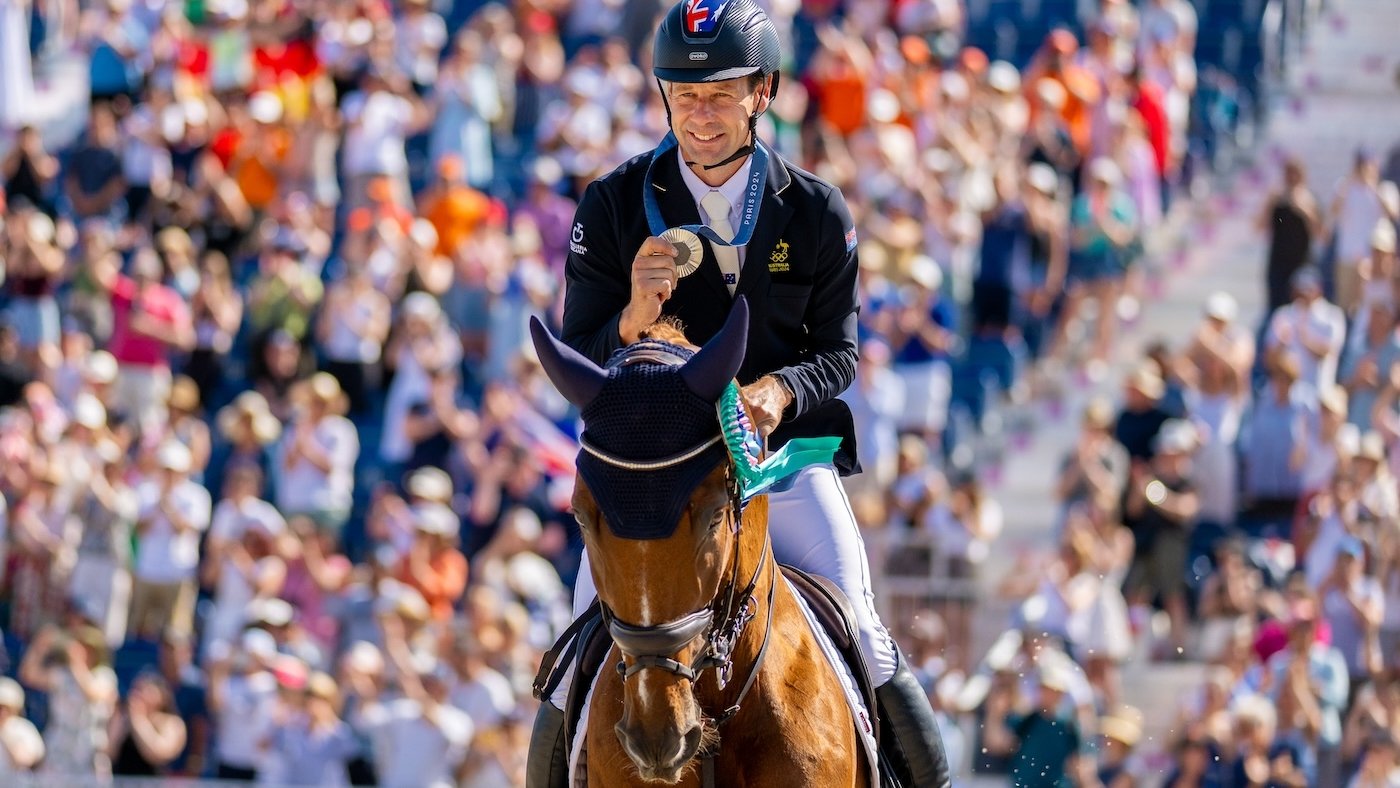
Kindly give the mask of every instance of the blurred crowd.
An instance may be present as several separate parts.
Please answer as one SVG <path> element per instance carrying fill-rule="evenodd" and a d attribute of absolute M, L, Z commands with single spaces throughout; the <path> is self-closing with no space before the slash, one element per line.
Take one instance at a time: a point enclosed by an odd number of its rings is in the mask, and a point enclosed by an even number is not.
<path fill-rule="evenodd" d="M 1248 326 L 1231 294 L 1211 293 L 1187 333 L 1153 342 L 1125 379 L 1119 399 L 1093 398 L 1081 414 L 1080 434 L 1058 468 L 1054 548 L 1019 555 L 998 590 L 1015 603 L 1014 622 L 989 651 L 965 662 L 969 599 L 957 583 L 941 584 L 936 607 L 911 633 L 927 661 L 936 696 L 976 775 L 1009 775 L 1015 784 L 1131 786 L 1165 779 L 1169 786 L 1393 786 L 1400 783 L 1400 357 L 1400 279 L 1396 271 L 1400 189 L 1381 177 L 1377 155 L 1363 148 L 1330 194 L 1313 195 L 1301 162 L 1285 158 L 1256 221 L 1267 250 L 1262 323 Z M 972 478 L 919 470 L 922 447 L 905 440 L 892 499 L 900 521 L 912 526 L 910 545 L 930 547 L 933 573 L 954 579 L 976 571 L 1000 525 L 999 510 Z M 1205 663 L 1204 683 L 1179 700 L 1179 708 L 1138 710 L 1124 705 L 1120 671 L 1126 661 Z M 1147 742 L 1143 730 L 1174 713 L 1166 741 Z"/>
<path fill-rule="evenodd" d="M 501 785 L 521 782 L 535 666 L 566 621 L 580 544 L 567 509 L 575 447 L 573 414 L 544 377 L 525 339 L 530 315 L 556 325 L 575 200 L 590 181 L 661 140 L 667 121 L 648 63 L 658 0 L 346 0 L 0 0 L 0 171 L 6 224 L 0 242 L 0 619 L 6 662 L 0 688 L 0 774 L 214 776 L 273 784 Z M 986 655 L 969 653 L 972 588 L 1002 520 L 986 482 L 1014 404 L 1063 397 L 1064 380 L 1100 381 L 1154 281 L 1154 239 L 1231 131 L 1220 95 L 1196 89 L 1196 16 L 1187 0 L 1103 0 L 1048 36 L 1028 63 L 997 62 L 961 40 L 967 9 L 957 0 L 766 2 L 792 57 L 759 134 L 800 165 L 842 187 L 859 227 L 863 296 L 859 380 L 844 396 L 856 414 L 864 473 L 849 482 L 858 518 L 898 547 L 877 572 L 921 572 L 940 581 L 936 614 L 892 622 L 919 652 L 953 752 L 974 772 L 1130 784 L 1141 721 L 1121 705 L 1116 670 L 1140 636 L 1163 658 L 1208 658 L 1219 665 L 1173 742 L 1182 785 L 1244 784 L 1196 773 L 1276 767 L 1284 747 L 1299 774 L 1379 774 L 1394 765 L 1400 682 L 1371 656 L 1400 651 L 1378 610 L 1397 595 L 1395 452 L 1394 232 L 1387 258 L 1377 222 L 1394 219 L 1393 192 L 1359 163 L 1332 206 L 1315 204 L 1296 173 L 1266 216 L 1278 310 L 1262 336 L 1242 324 L 1228 295 L 1212 296 L 1196 334 L 1162 343 L 1129 379 L 1122 406 L 1095 402 L 1060 474 L 1060 547 L 1041 564 L 1021 566 L 1003 591 L 1024 599 L 1015 628 Z M 80 138 L 60 144 L 28 123 L 30 63 L 13 47 L 86 63 L 92 92 Z M 1380 601 L 1348 607 L 1353 585 Z M 1170 624 L 1154 637 L 1154 605 Z"/>

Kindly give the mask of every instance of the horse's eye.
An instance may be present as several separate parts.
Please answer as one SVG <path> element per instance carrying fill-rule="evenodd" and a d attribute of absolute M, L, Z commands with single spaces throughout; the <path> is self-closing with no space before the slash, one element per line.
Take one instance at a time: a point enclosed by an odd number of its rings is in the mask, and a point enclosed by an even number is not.
<path fill-rule="evenodd" d="M 708 529 L 712 532 L 719 528 L 726 521 L 727 508 L 721 508 L 713 515 Z"/>

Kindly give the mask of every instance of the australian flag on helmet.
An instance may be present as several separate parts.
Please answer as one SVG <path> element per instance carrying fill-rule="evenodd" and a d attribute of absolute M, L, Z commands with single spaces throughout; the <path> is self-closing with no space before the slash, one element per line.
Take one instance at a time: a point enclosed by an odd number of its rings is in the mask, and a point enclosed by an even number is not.
<path fill-rule="evenodd" d="M 701 36 L 713 34 L 719 23 L 722 14 L 729 0 L 687 0 L 684 13 L 686 33 L 693 36 Z"/>

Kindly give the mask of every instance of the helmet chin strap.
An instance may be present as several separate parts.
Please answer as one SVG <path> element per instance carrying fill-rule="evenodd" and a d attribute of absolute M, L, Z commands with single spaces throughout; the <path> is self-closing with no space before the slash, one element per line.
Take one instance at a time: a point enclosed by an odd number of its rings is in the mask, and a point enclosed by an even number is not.
<path fill-rule="evenodd" d="M 693 161 L 685 160 L 685 165 L 693 167 L 698 166 L 707 171 L 725 166 L 735 161 L 740 160 L 748 156 L 753 152 L 756 142 L 756 126 L 760 113 L 754 113 L 750 119 L 749 127 L 750 135 L 748 143 L 740 147 L 729 156 L 717 163 L 706 165 Z"/>

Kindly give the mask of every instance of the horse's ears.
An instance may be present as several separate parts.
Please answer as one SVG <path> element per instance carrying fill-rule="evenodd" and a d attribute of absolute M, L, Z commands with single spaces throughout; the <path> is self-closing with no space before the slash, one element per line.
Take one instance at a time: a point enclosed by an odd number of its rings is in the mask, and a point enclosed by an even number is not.
<path fill-rule="evenodd" d="M 549 378 L 564 397 L 581 410 L 596 397 L 608 377 L 606 372 L 584 356 L 555 338 L 545 327 L 537 317 L 531 316 L 530 321 L 530 330 L 532 341 L 541 365 Z"/>
<path fill-rule="evenodd" d="M 737 374 L 745 356 L 749 318 L 746 298 L 741 296 L 735 302 L 721 330 L 704 345 L 685 365 L 681 372 L 682 379 L 690 390 L 705 401 L 716 402 L 725 388 Z"/>

